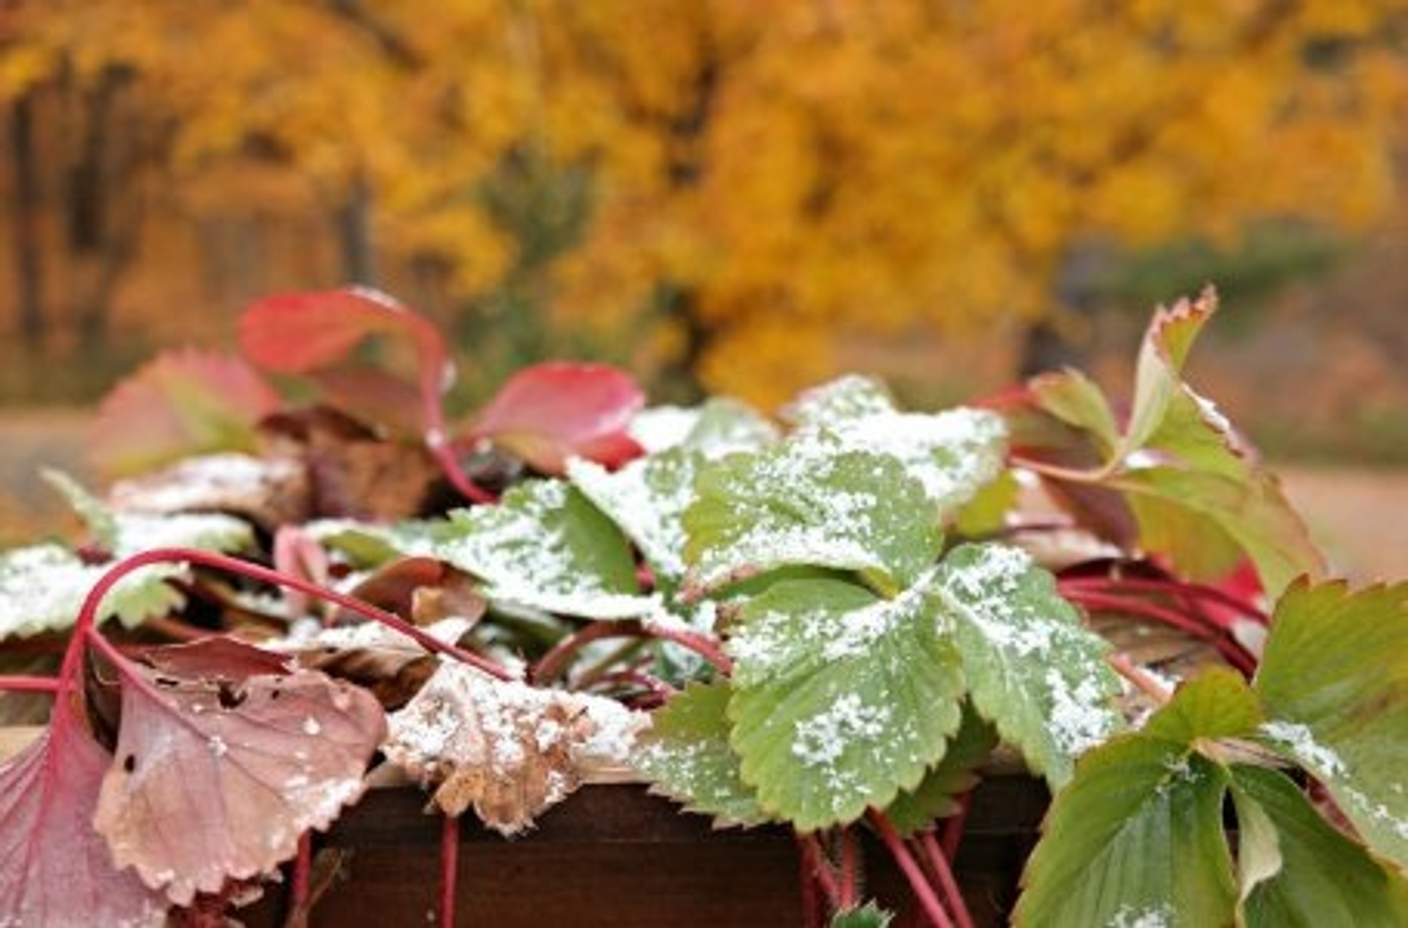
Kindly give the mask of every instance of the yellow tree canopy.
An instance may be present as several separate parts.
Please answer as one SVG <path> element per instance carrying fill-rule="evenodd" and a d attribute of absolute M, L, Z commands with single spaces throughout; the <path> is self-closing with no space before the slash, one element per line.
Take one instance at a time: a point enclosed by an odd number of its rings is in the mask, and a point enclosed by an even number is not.
<path fill-rule="evenodd" d="M 630 337 L 685 355 L 708 386 L 769 402 L 829 370 L 832 334 L 845 327 L 970 326 L 1046 310 L 1062 257 L 1091 237 L 1143 242 L 1190 234 L 1231 235 L 1253 216 L 1302 216 L 1349 226 L 1370 220 L 1392 201 L 1392 132 L 1404 114 L 1403 3 L 1398 0 L 1056 0 L 1052 2 L 892 0 L 313 0 L 272 3 L 218 0 L 38 0 L 21 3 L 0 64 L 0 94 L 18 94 L 62 69 L 82 80 L 116 67 L 133 75 L 151 121 L 172 128 L 163 163 L 172 194 L 203 209 L 231 208 L 230 165 L 295 178 L 279 195 L 336 198 L 357 183 L 374 191 L 376 240 L 389 258 L 436 258 L 465 299 L 484 294 L 526 268 L 540 323 Z M 586 176 L 588 194 L 572 202 L 540 189 L 531 210 L 578 210 L 563 241 L 535 256 L 487 192 L 514 176 Z"/>

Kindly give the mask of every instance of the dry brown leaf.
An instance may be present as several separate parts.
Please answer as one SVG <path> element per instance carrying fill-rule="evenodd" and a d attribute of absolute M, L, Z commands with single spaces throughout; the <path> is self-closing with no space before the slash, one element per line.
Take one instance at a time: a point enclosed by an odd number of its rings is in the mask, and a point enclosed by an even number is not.
<path fill-rule="evenodd" d="M 269 530 L 281 525 L 301 523 L 310 516 L 311 506 L 308 474 L 300 460 L 284 457 L 259 458 L 237 452 L 189 458 L 144 476 L 115 483 L 108 493 L 107 501 L 116 510 L 157 514 L 219 511 L 243 517 Z"/>
<path fill-rule="evenodd" d="M 472 806 L 483 823 L 509 837 L 527 829 L 545 809 L 567 797 L 593 769 L 624 764 L 638 734 L 648 722 L 648 717 L 604 698 L 501 681 L 466 665 L 446 663 L 406 707 L 390 717 L 391 736 L 382 749 L 390 759 L 424 784 L 439 784 L 432 801 L 447 814 L 456 817 Z"/>
<path fill-rule="evenodd" d="M 104 778 L 93 826 L 107 839 L 116 866 L 134 866 L 143 880 L 179 905 L 188 905 L 198 892 L 218 893 L 228 879 L 241 879 L 263 873 L 294 855 L 299 835 L 310 828 L 326 828 L 346 805 L 361 797 L 365 767 L 385 733 L 384 713 L 371 695 L 318 672 L 301 670 L 288 675 L 254 675 L 233 688 L 220 681 L 170 681 L 150 673 L 145 685 L 125 680 L 121 727 L 114 762 Z"/>

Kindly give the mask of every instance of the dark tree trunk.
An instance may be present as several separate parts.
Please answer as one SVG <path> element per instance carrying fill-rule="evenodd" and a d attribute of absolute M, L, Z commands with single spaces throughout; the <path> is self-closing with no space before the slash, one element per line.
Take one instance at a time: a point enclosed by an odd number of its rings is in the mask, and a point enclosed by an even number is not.
<path fill-rule="evenodd" d="M 21 339 L 27 347 L 38 348 L 45 341 L 47 320 L 43 300 L 43 253 L 40 218 L 41 210 L 40 181 L 35 148 L 34 128 L 34 97 L 31 91 L 14 100 L 10 116 L 11 130 L 11 151 L 14 167 L 15 198 L 14 203 L 14 254 Z"/>
<path fill-rule="evenodd" d="M 1055 313 L 1032 324 L 1024 333 L 1019 360 L 1019 376 L 1024 379 L 1068 367 L 1086 367 L 1088 360 L 1090 333 L 1098 303 L 1099 279 L 1107 264 L 1106 249 L 1096 245 L 1079 245 L 1070 249 L 1061 263 L 1055 289 L 1058 308 Z"/>
<path fill-rule="evenodd" d="M 346 282 L 374 287 L 377 281 L 375 246 L 371 229 L 372 213 L 372 194 L 365 178 L 359 175 L 352 182 L 345 198 L 338 211 L 336 220 Z"/>
<path fill-rule="evenodd" d="M 132 141 L 119 141 L 111 130 L 121 117 L 115 113 L 120 93 L 131 77 L 125 70 L 113 68 L 100 75 L 96 84 L 84 92 L 81 112 L 82 128 L 69 174 L 67 213 L 68 241 L 73 262 L 72 276 L 74 319 L 81 343 L 86 349 L 100 345 L 108 335 L 110 310 L 117 281 L 136 253 L 138 230 L 134 220 L 121 229 L 113 214 L 121 198 L 135 213 L 136 195 L 127 182 L 132 172 Z"/>

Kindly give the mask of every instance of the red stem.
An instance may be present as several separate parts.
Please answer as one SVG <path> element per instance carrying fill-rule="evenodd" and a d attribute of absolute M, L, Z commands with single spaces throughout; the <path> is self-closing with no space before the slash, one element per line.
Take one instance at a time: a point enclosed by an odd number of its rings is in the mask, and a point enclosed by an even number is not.
<path fill-rule="evenodd" d="M 291 891 L 294 910 L 306 914 L 311 892 L 311 876 L 312 864 L 311 833 L 306 831 L 299 838 L 291 878 Z"/>
<path fill-rule="evenodd" d="M 208 551 L 179 548 L 160 548 L 138 553 L 115 564 L 93 585 L 83 603 L 76 621 L 76 632 L 65 654 L 60 677 L 66 681 L 75 681 L 84 638 L 96 634 L 96 619 L 98 608 L 107 592 L 125 576 L 144 566 L 156 563 L 187 562 L 230 572 L 273 585 L 288 587 L 343 607 L 366 618 L 383 624 L 411 638 L 427 650 L 449 655 L 501 680 L 513 680 L 514 675 L 489 659 L 438 640 L 400 617 L 371 605 L 361 600 L 244 560 Z"/>
<path fill-rule="evenodd" d="M 61 679 L 56 677 L 48 677 L 21 675 L 0 675 L 0 691 L 15 692 L 31 692 L 57 694 L 63 687 Z"/>
<path fill-rule="evenodd" d="M 839 905 L 841 894 L 836 878 L 822 852 L 814 834 L 797 835 L 797 841 L 801 855 L 804 872 L 809 874 L 823 892 L 829 905 L 834 909 Z"/>
<path fill-rule="evenodd" d="M 1122 652 L 1112 652 L 1107 657 L 1107 661 L 1114 670 L 1140 690 L 1155 700 L 1158 705 L 1166 704 L 1173 694 L 1169 689 L 1143 669 L 1135 665 L 1128 655 Z"/>
<path fill-rule="evenodd" d="M 715 642 L 702 634 L 652 623 L 646 624 L 636 620 L 601 620 L 589 624 L 561 640 L 534 665 L 529 676 L 536 683 L 551 679 L 560 674 L 576 652 L 590 642 L 616 637 L 651 638 L 673 642 L 697 654 L 725 675 L 731 673 L 732 663 Z"/>
<path fill-rule="evenodd" d="M 823 928 L 825 921 L 825 914 L 821 897 L 818 890 L 818 883 L 813 867 L 809 864 L 807 855 L 804 850 L 798 855 L 802 918 L 804 928 Z"/>
<path fill-rule="evenodd" d="M 454 928 L 458 891 L 457 885 L 460 836 L 459 817 L 446 815 L 443 819 L 441 849 L 441 890 L 440 925 L 444 928 Z"/>
<path fill-rule="evenodd" d="M 1146 601 L 1084 590 L 1063 590 L 1062 595 L 1068 600 L 1094 611 L 1123 612 L 1151 619 L 1186 632 L 1195 637 L 1211 643 L 1232 666 L 1248 676 L 1255 671 L 1256 658 L 1221 628 Z"/>
<path fill-rule="evenodd" d="M 926 878 L 922 869 L 899 836 L 891 822 L 880 811 L 869 809 L 867 816 L 908 881 L 915 896 L 931 925 L 941 928 L 956 928 L 931 885 Z"/>
<path fill-rule="evenodd" d="M 918 838 L 918 845 L 929 867 L 937 878 L 941 890 L 947 903 L 947 908 L 953 913 L 956 928 L 976 928 L 951 867 L 949 858 L 931 831 L 923 831 Z"/>
<path fill-rule="evenodd" d="M 451 444 L 446 437 L 442 422 L 427 428 L 425 438 L 427 447 L 440 466 L 443 473 L 455 490 L 474 503 L 484 504 L 498 502 L 498 497 L 481 487 L 465 474 Z M 438 401 L 435 405 L 437 417 L 439 417 Z"/>
<path fill-rule="evenodd" d="M 1098 591 L 1164 594 L 1178 597 L 1202 599 L 1223 605 L 1263 625 L 1269 624 L 1269 618 L 1263 610 L 1253 604 L 1213 587 L 1204 584 L 1135 578 L 1071 577 L 1058 580 L 1058 588 Z M 1210 616 L 1208 620 L 1220 628 L 1230 631 L 1230 625 Z"/>
<path fill-rule="evenodd" d="M 971 790 L 954 798 L 958 808 L 954 814 L 943 821 L 939 840 L 946 859 L 952 863 L 956 858 L 972 805 L 973 794 Z"/>
<path fill-rule="evenodd" d="M 841 828 L 839 834 L 840 909 L 844 911 L 854 908 L 858 904 L 859 886 L 857 852 L 853 832 L 848 828 Z"/>
<path fill-rule="evenodd" d="M 672 686 L 664 681 L 647 673 L 632 669 L 627 669 L 607 674 L 592 682 L 606 685 L 617 684 L 632 684 L 640 686 L 652 694 L 662 699 L 666 699 L 676 694 L 677 690 Z"/>

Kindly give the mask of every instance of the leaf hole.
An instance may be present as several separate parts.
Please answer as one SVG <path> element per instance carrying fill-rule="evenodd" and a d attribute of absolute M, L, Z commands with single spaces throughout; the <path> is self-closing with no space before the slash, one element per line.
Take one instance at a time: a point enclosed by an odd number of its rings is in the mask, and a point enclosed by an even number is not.
<path fill-rule="evenodd" d="M 135 770 L 136 762 L 135 754 L 127 754 L 122 761 L 122 767 L 125 772 L 131 773 Z"/>
<path fill-rule="evenodd" d="M 218 687 L 217 697 L 222 709 L 233 709 L 245 702 L 246 694 L 228 683 L 221 681 Z"/>

